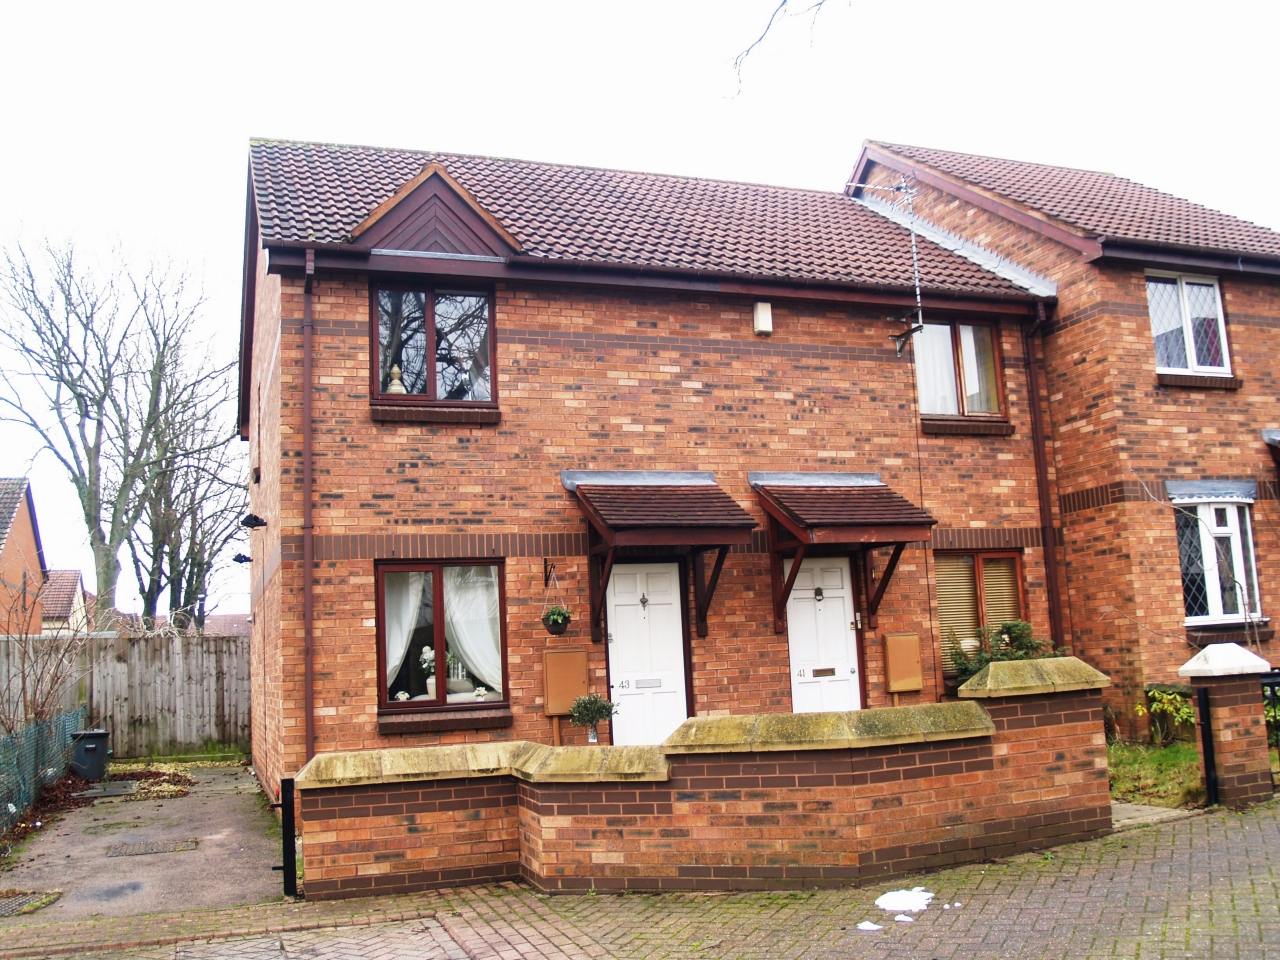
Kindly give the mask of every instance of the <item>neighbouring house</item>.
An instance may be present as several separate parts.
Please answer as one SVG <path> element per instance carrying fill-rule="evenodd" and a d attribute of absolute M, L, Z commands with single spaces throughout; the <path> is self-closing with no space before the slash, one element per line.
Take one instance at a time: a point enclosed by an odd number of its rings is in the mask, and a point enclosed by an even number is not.
<path fill-rule="evenodd" d="M 84 589 L 82 572 L 78 570 L 49 570 L 42 598 L 42 624 L 44 633 L 85 632 L 92 628 L 90 594 Z"/>
<path fill-rule="evenodd" d="M 1100 447 L 1078 465 L 1109 479 L 1116 409 L 1087 397 L 1066 417 L 1066 385 L 1099 356 L 1057 353 L 1075 275 L 932 222 L 924 185 L 914 180 L 914 235 L 901 208 L 853 195 L 450 154 L 255 139 L 251 144 L 245 246 L 239 423 L 250 453 L 254 765 L 270 791 L 298 777 L 310 896 L 346 896 L 521 874 L 547 889 L 850 882 L 1099 832 L 1109 826 L 1100 673 L 1073 659 L 1036 673 L 994 672 L 953 699 L 954 653 L 1011 618 L 1109 670 L 1143 649 L 1096 646 L 1083 593 L 1115 594 L 1112 618 L 1147 616 L 1107 567 L 1073 570 L 1085 551 L 1131 553 L 1126 536 L 1155 537 L 1118 523 L 1072 540 L 1060 491 L 1066 435 Z M 1230 503 L 1224 534 L 1262 584 L 1278 545 L 1240 471 L 1186 476 L 1185 450 L 1162 454 L 1186 482 L 1233 481 L 1229 491 L 1174 487 L 1159 506 L 1174 538 L 1186 488 L 1212 511 Z M 621 706 L 600 736 L 613 753 L 581 755 L 586 731 L 558 726 L 564 689 L 597 692 Z M 1143 300 L 1099 346 L 1128 337 L 1155 351 Z M 1157 588 L 1180 603 L 1183 583 L 1209 583 L 1204 553 Z M 863 158 L 858 173 L 892 201 L 902 177 Z M 1187 441 L 1175 404 L 1146 428 L 1173 445 Z M 543 614 L 560 602 L 573 614 L 566 633 L 544 626 Z M 625 817 L 615 837 L 588 841 L 607 816 Z M 1254 351 L 1277 311 L 1258 306 Z M 775 840 L 758 836 L 765 815 L 778 821 Z M 1275 291 L 1256 280 L 1259 303 Z"/>
<path fill-rule="evenodd" d="M 0 478 L 0 634 L 8 635 L 39 634 L 42 629 L 41 599 L 47 573 L 29 481 L 25 478 Z"/>
<path fill-rule="evenodd" d="M 1280 326 L 1280 233 L 1111 174 L 868 141 L 856 166 L 846 193 L 899 223 L 911 221 L 922 234 L 948 247 L 974 250 L 978 261 L 1009 264 L 1053 280 L 1057 298 L 1040 328 L 1055 496 L 1052 506 L 1062 545 L 1061 579 L 1066 595 L 1064 636 L 1080 656 L 1113 678 L 1109 707 L 1127 717 L 1150 684 L 1177 682 L 1176 670 L 1197 647 L 1232 640 L 1269 652 L 1280 595 L 1272 578 L 1280 560 L 1276 472 L 1279 382 L 1274 353 Z M 934 362 L 924 343 L 946 340 L 943 329 L 929 325 L 917 346 L 917 369 Z M 893 189 L 907 181 L 915 190 L 912 212 L 892 207 Z M 950 397 L 928 401 L 949 410 Z"/>

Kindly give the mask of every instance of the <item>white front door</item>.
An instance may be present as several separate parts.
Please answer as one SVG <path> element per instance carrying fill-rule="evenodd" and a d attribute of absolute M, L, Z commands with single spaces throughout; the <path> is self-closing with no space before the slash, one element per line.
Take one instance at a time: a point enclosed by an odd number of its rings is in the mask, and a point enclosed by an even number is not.
<path fill-rule="evenodd" d="M 858 674 L 857 636 L 854 620 L 854 598 L 848 557 L 803 559 L 787 604 L 787 616 L 793 713 L 857 710 L 861 708 L 860 681 Z M 792 560 L 784 562 L 784 577 L 790 574 Z"/>
<path fill-rule="evenodd" d="M 612 741 L 614 745 L 661 744 L 687 717 L 686 681 L 678 563 L 614 565 L 607 589 L 607 613 L 610 698 L 620 708 L 612 721 Z"/>

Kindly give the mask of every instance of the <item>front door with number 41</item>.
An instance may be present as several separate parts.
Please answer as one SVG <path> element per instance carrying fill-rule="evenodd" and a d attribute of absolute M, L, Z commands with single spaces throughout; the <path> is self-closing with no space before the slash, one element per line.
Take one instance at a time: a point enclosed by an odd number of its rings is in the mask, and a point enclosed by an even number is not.
<path fill-rule="evenodd" d="M 857 630 L 855 624 L 854 594 L 848 557 L 804 558 L 787 604 L 787 616 L 793 713 L 857 710 L 861 708 L 861 685 L 858 671 Z M 784 561 L 784 576 L 789 576 L 792 561 Z"/>

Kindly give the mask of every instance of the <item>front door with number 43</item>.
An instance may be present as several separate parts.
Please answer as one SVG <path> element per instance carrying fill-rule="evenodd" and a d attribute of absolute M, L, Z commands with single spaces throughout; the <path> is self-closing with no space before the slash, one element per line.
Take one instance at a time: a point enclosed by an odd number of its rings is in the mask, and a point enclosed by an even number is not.
<path fill-rule="evenodd" d="M 857 710 L 861 708 L 861 684 L 858 672 L 857 631 L 855 624 L 854 594 L 848 557 L 804 558 L 787 604 L 787 617 L 793 713 Z M 793 561 L 784 561 L 784 577 L 789 575 Z"/>

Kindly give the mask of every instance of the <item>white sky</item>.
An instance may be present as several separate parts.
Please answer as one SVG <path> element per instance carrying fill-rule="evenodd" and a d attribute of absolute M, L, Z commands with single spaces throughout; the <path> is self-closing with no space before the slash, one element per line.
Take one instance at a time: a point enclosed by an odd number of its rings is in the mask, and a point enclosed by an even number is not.
<path fill-rule="evenodd" d="M 138 264 L 155 257 L 183 262 L 204 279 L 209 338 L 230 354 L 237 347 L 247 142 L 252 135 L 466 152 L 839 190 L 865 137 L 1113 172 L 1272 227 L 1280 227 L 1280 193 L 1276 188 L 1279 3 L 1252 3 L 869 3 L 829 0 L 819 15 L 783 19 L 746 63 L 740 89 L 731 62 L 761 31 L 776 0 L 705 3 L 366 3 L 24 3 L 7 7 L 0 59 L 0 241 L 73 238 L 89 254 L 119 245 Z M 92 565 L 73 492 L 47 455 L 30 467 L 47 559 L 53 568 L 82 566 L 92 584 Z M 0 424 L 0 476 L 26 473 L 34 446 L 26 435 Z M 235 572 L 219 587 L 221 612 L 248 611 L 247 578 Z M 137 610 L 129 571 L 121 579 L 121 607 Z"/>

